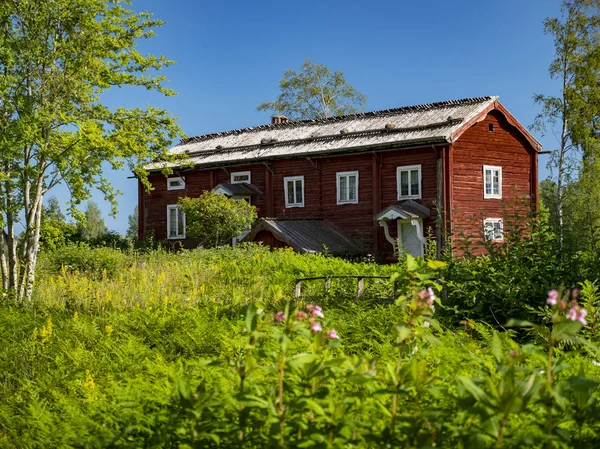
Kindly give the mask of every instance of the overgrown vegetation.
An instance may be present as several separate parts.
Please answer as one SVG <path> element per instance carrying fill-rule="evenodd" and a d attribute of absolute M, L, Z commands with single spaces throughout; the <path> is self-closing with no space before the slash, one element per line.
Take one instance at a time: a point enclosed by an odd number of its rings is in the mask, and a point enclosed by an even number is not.
<path fill-rule="evenodd" d="M 43 254 L 33 303 L 24 305 L 5 300 L 0 304 L 0 341 L 5 349 L 0 354 L 0 447 L 386 447 L 594 447 L 600 443 L 600 427 L 597 422 L 600 369 L 600 354 L 597 347 L 600 299 L 595 282 L 581 283 L 581 290 L 524 295 L 536 325 L 521 320 L 491 325 L 442 306 L 444 263 L 409 260 L 397 266 L 353 263 L 322 255 L 300 255 L 288 250 L 272 251 L 254 244 L 171 253 L 160 250 L 129 254 L 114 249 L 71 246 Z M 392 280 L 367 280 L 364 294 L 358 300 L 355 280 L 334 278 L 326 291 L 324 281 L 305 282 L 301 299 L 293 297 L 296 278 L 353 274 L 391 276 Z M 496 254 L 482 258 L 500 271 L 502 263 L 526 272 L 527 247 L 511 248 L 515 258 L 503 260 Z M 396 284 L 399 299 L 393 300 L 392 281 Z M 460 297 L 450 283 L 449 296 Z M 457 315 L 464 320 L 455 327 Z"/>

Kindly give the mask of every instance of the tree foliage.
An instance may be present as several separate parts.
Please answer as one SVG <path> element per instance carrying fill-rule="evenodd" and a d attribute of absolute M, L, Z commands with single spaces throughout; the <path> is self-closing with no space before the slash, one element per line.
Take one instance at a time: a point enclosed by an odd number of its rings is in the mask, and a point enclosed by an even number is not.
<path fill-rule="evenodd" d="M 243 200 L 237 200 L 211 191 L 207 191 L 197 198 L 181 198 L 179 204 L 186 216 L 186 236 L 199 239 L 204 247 L 212 247 L 230 243 L 232 239 L 250 228 L 257 217 L 256 208 Z"/>
<path fill-rule="evenodd" d="M 107 233 L 108 230 L 106 225 L 102 216 L 102 212 L 96 202 L 92 201 L 88 201 L 84 214 L 84 220 L 81 225 L 81 233 L 83 238 L 87 240 L 91 240 L 96 238 L 103 234 Z"/>
<path fill-rule="evenodd" d="M 48 201 L 47 206 L 43 207 L 42 217 L 42 221 L 47 220 L 65 221 L 65 216 L 61 210 L 59 201 L 56 196 L 51 196 Z"/>
<path fill-rule="evenodd" d="M 343 73 L 339 71 L 331 72 L 329 68 L 323 65 L 315 63 L 308 59 L 303 63 L 298 72 L 293 69 L 288 69 L 284 74 L 280 82 L 281 93 L 276 101 L 262 103 L 256 109 L 260 111 L 272 111 L 286 116 L 291 119 L 316 119 L 355 113 L 363 109 L 366 101 L 365 95 L 359 92 L 347 82 Z"/>
<path fill-rule="evenodd" d="M 0 266 L 2 270 L 2 287 L 21 300 L 30 297 L 39 247 L 40 227 L 43 197 L 60 182 L 70 190 L 72 214 L 81 217 L 75 206 L 89 197 L 92 187 L 101 191 L 116 211 L 117 193 L 103 174 L 103 167 L 118 169 L 128 166 L 148 188 L 146 165 L 149 161 L 168 157 L 165 151 L 181 132 L 174 118 L 164 110 L 152 107 L 111 109 L 102 103 L 101 94 L 114 87 L 137 86 L 169 96 L 175 93 L 165 87 L 160 71 L 173 62 L 164 57 L 141 53 L 136 47 L 139 40 L 151 38 L 163 23 L 146 12 L 138 13 L 128 8 L 130 1 L 104 0 L 7 0 L 0 3 L 0 150 Z M 24 229 L 17 242 L 15 228 L 20 221 Z"/>
<path fill-rule="evenodd" d="M 128 216 L 128 228 L 126 232 L 126 238 L 133 240 L 138 240 L 138 228 L 139 224 L 138 220 L 139 214 L 139 210 L 138 205 L 136 205 L 132 214 Z"/>
<path fill-rule="evenodd" d="M 598 118 L 600 114 L 600 44 L 598 37 L 600 30 L 600 2 L 596 0 L 564 0 L 562 6 L 562 16 L 549 18 L 544 21 L 544 32 L 554 38 L 555 56 L 549 67 L 550 78 L 558 80 L 560 95 L 552 96 L 537 94 L 533 98 L 542 108 L 534 124 L 534 128 L 543 133 L 551 133 L 557 138 L 557 147 L 553 150 L 549 165 L 556 185 L 554 207 L 555 224 L 558 237 L 560 252 L 564 250 L 564 221 L 565 189 L 567 185 L 588 172 L 600 173 L 597 166 L 598 140 L 600 133 Z M 595 182 L 597 176 L 593 175 L 586 183 Z M 593 211 L 600 218 L 600 208 Z"/>

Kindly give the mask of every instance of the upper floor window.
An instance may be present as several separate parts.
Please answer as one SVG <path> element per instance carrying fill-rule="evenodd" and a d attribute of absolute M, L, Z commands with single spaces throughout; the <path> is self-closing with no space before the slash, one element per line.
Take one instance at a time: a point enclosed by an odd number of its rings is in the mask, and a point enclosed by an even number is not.
<path fill-rule="evenodd" d="M 397 184 L 398 200 L 405 199 L 421 199 L 421 165 L 414 165 L 412 166 L 407 166 L 397 167 Z"/>
<path fill-rule="evenodd" d="M 494 198 L 501 199 L 502 197 L 502 168 L 493 166 L 483 166 L 484 186 L 484 199 Z"/>
<path fill-rule="evenodd" d="M 486 240 L 499 241 L 503 240 L 503 223 L 502 219 L 498 218 L 485 218 L 484 221 L 484 232 Z"/>
<path fill-rule="evenodd" d="M 232 172 L 231 175 L 231 183 L 235 184 L 236 183 L 251 183 L 251 172 L 249 171 L 244 171 L 242 172 Z"/>
<path fill-rule="evenodd" d="M 340 204 L 358 203 L 358 171 L 351 171 L 349 172 L 341 172 L 337 173 L 337 203 Z"/>
<path fill-rule="evenodd" d="M 167 186 L 168 190 L 176 190 L 185 189 L 185 182 L 183 178 L 181 177 L 173 177 L 171 178 L 167 178 Z"/>
<path fill-rule="evenodd" d="M 181 239 L 185 238 L 185 214 L 181 210 L 178 205 L 167 205 L 167 235 L 168 239 Z"/>
<path fill-rule="evenodd" d="M 297 176 L 295 177 L 284 177 L 284 186 L 286 203 L 286 207 L 304 207 L 304 176 Z"/>

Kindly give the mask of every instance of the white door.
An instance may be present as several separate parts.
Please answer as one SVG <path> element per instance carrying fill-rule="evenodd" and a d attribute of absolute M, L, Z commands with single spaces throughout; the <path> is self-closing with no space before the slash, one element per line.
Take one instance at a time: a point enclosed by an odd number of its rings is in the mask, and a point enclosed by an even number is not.
<path fill-rule="evenodd" d="M 417 257 L 424 255 L 424 249 L 423 244 L 418 235 L 417 227 L 408 222 L 402 222 L 398 221 L 399 248 L 401 253 L 407 253 Z"/>

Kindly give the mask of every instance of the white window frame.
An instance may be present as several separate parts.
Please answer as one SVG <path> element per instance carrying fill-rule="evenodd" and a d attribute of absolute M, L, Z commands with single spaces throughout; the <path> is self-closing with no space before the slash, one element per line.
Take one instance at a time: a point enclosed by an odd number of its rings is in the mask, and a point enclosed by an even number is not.
<path fill-rule="evenodd" d="M 305 192 L 304 191 L 304 176 L 294 176 L 290 177 L 284 177 L 284 191 L 286 208 L 304 207 Z M 288 202 L 288 182 L 294 181 L 294 198 L 296 201 L 295 194 L 296 189 L 295 186 L 296 181 L 301 181 L 302 189 L 302 202 L 300 203 L 297 202 L 291 203 Z"/>
<path fill-rule="evenodd" d="M 483 165 L 483 187 L 484 199 L 502 199 L 502 167 L 497 166 L 493 166 Z M 491 171 L 492 186 L 492 193 L 487 194 L 486 189 L 486 173 L 488 170 Z M 498 194 L 493 194 L 493 188 L 494 182 L 493 184 L 494 171 L 498 171 Z"/>
<path fill-rule="evenodd" d="M 337 197 L 337 204 L 358 204 L 359 182 L 359 171 L 347 171 L 345 172 L 340 172 L 336 173 Z M 349 194 L 349 176 L 356 176 L 355 191 L 355 199 L 349 199 L 350 195 Z M 346 178 L 346 182 L 348 187 L 347 190 L 348 198 L 344 200 L 341 197 L 341 178 Z"/>
<path fill-rule="evenodd" d="M 239 172 L 232 172 L 231 175 L 231 182 L 232 184 L 239 183 L 251 183 L 251 171 L 243 171 Z M 239 181 L 241 180 L 235 180 L 236 175 L 237 176 L 247 176 L 247 180 Z"/>
<path fill-rule="evenodd" d="M 180 234 L 173 236 L 170 235 L 171 225 L 171 210 L 173 209 L 177 210 L 176 218 L 180 217 L 179 216 L 179 206 L 176 204 L 167 205 L 167 239 L 171 240 L 184 239 L 186 238 L 186 220 L 185 213 L 181 214 L 183 222 L 183 234 Z M 179 227 L 177 225 L 176 229 Z"/>
<path fill-rule="evenodd" d="M 483 220 L 484 238 L 488 241 L 503 241 L 503 230 L 504 232 L 503 223 L 503 219 L 499 218 L 486 218 Z M 496 237 L 495 235 L 491 238 L 488 237 L 486 226 L 489 225 L 493 226 L 492 227 L 492 231 L 494 229 L 494 225 L 496 224 L 499 223 L 500 225 L 501 236 L 500 237 Z"/>
<path fill-rule="evenodd" d="M 183 177 L 169 177 L 171 178 L 167 178 L 167 189 L 170 190 L 180 190 L 185 189 L 185 181 Z M 172 186 L 171 183 L 173 181 L 179 181 L 181 184 L 178 186 Z"/>
<path fill-rule="evenodd" d="M 413 199 L 422 199 L 422 174 L 421 165 L 411 165 L 409 166 L 401 166 L 397 167 L 397 196 L 398 200 Z M 414 170 L 418 170 L 419 193 L 416 195 L 411 193 L 410 173 Z M 409 189 L 409 195 L 401 195 L 401 172 L 408 171 Z"/>

